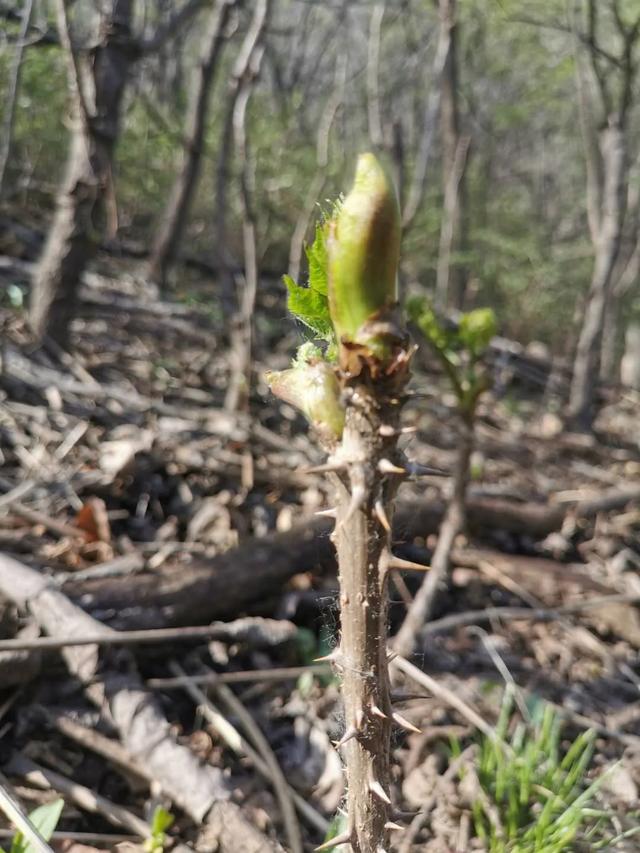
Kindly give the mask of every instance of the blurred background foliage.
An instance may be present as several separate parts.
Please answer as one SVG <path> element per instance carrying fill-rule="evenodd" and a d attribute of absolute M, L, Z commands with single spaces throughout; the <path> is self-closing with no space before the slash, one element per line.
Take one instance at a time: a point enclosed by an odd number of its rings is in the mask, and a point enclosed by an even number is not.
<path fill-rule="evenodd" d="M 462 130 L 472 138 L 466 174 L 468 246 L 451 259 L 470 271 L 467 307 L 488 304 L 495 309 L 504 333 L 525 343 L 535 337 L 562 353 L 575 338 L 593 261 L 585 207 L 585 163 L 579 129 L 573 38 L 561 23 L 567 19 L 567 0 L 538 0 L 534 5 L 513 0 L 466 0 L 458 9 L 459 106 Z M 356 152 L 369 146 L 367 111 L 367 49 L 372 3 L 278 0 L 269 26 L 265 66 L 253 93 L 248 120 L 251 158 L 254 164 L 259 253 L 264 271 L 286 272 L 290 239 L 315 174 L 318 125 L 334 88 L 342 85 L 342 101 L 329 135 L 329 158 L 320 198 L 334 197 L 348 181 Z M 202 22 L 198 15 L 170 47 L 142 61 L 127 95 L 115 174 L 121 236 L 148 244 L 178 168 L 189 76 L 197 60 Z M 61 177 L 68 144 L 68 101 L 65 63 L 58 46 L 37 44 L 25 50 L 8 181 L 10 202 L 27 210 L 42 228 L 50 218 L 56 187 Z M 433 63 L 438 24 L 437 8 L 426 0 L 404 0 L 387 4 L 382 25 L 378 81 L 385 134 L 395 124 L 401 128 L 405 175 L 409 181 L 424 123 L 425 103 L 434 84 Z M 216 164 L 229 74 L 250 9 L 240 11 L 216 78 L 207 122 L 205 158 L 183 247 L 186 253 L 208 255 L 213 239 Z M 439 134 L 435 132 L 424 198 L 403 242 L 403 278 L 430 292 L 434 288 L 443 199 Z M 229 183 L 228 231 L 234 252 L 241 256 L 241 212 L 238 181 Z M 5 95 L 11 58 L 11 40 L 0 41 L 0 101 Z M 163 0 L 151 0 L 137 9 L 141 25 L 163 14 Z M 53 25 L 53 15 L 44 2 L 38 10 L 40 28 Z M 638 137 L 638 115 L 634 115 L 629 139 Z M 335 69 L 341 61 L 345 66 L 342 84 Z M 630 181 L 638 187 L 638 171 L 633 169 Z"/>

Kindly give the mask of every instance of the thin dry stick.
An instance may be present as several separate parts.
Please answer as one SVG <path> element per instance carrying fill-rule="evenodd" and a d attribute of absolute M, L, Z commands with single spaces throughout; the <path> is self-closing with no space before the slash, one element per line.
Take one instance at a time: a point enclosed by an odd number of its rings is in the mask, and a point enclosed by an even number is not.
<path fill-rule="evenodd" d="M 206 685 L 254 682 L 262 682 L 294 680 L 307 672 L 325 674 L 331 671 L 330 665 L 320 663 L 309 666 L 284 667 L 261 670 L 245 670 L 237 672 L 226 672 L 218 674 L 205 674 L 183 677 L 167 678 L 153 678 L 146 681 L 146 686 L 153 689 L 171 689 L 185 687 L 189 684 Z"/>
<path fill-rule="evenodd" d="M 619 603 L 636 604 L 640 603 L 640 596 L 636 594 L 616 594 L 609 596 L 601 596 L 563 605 L 555 609 L 545 608 L 515 607 L 492 607 L 474 611 L 468 611 L 448 616 L 431 622 L 424 626 L 423 633 L 425 635 L 449 631 L 465 625 L 473 625 L 490 622 L 494 620 L 512 620 L 527 619 L 533 621 L 550 621 L 562 619 L 563 615 L 577 613 L 611 604 Z"/>
<path fill-rule="evenodd" d="M 261 775 L 268 781 L 275 785 L 272 772 L 268 764 L 258 752 L 217 709 L 206 695 L 199 688 L 196 683 L 197 676 L 192 677 L 187 675 L 178 663 L 172 662 L 169 667 L 177 674 L 176 680 L 182 682 L 180 686 L 184 689 L 199 706 L 202 714 L 215 729 L 225 742 L 237 755 L 249 758 Z M 290 796 L 299 812 L 309 823 L 325 834 L 330 824 L 308 803 L 293 790 L 285 781 Z"/>
<path fill-rule="evenodd" d="M 393 648 L 400 654 L 407 657 L 413 653 L 425 624 L 431 618 L 438 596 L 449 581 L 452 548 L 458 535 L 464 528 L 466 517 L 466 494 L 473 443 L 473 415 L 465 416 L 461 414 L 459 418 L 459 438 L 453 482 L 453 493 L 447 508 L 446 514 L 439 531 L 437 544 L 431 562 L 432 570 L 424 579 L 406 615 L 403 623 L 393 641 Z"/>
<path fill-rule="evenodd" d="M 54 788 L 85 811 L 103 816 L 108 821 L 115 826 L 127 829 L 142 838 L 149 838 L 151 834 L 149 826 L 141 819 L 127 809 L 112 802 L 88 788 L 70 780 L 58 773 L 41 766 L 21 755 L 15 755 L 6 767 L 7 772 L 24 778 L 31 784 L 44 789 Z"/>
<path fill-rule="evenodd" d="M 82 746 L 102 756 L 126 772 L 137 776 L 151 784 L 155 781 L 143 761 L 138 760 L 118 742 L 101 734 L 95 730 L 81 724 L 72 718 L 63 714 L 49 716 L 53 726 L 61 733 Z"/>
<path fill-rule="evenodd" d="M 65 831 L 54 831 L 51 836 L 51 841 L 73 841 L 88 844 L 94 843 L 105 844 L 105 849 L 112 850 L 116 844 L 124 842 L 136 842 L 140 839 L 138 835 L 122 834 Z M 13 837 L 15 833 L 11 830 L 7 829 L 0 829 L 0 838 L 7 839 Z"/>
<path fill-rule="evenodd" d="M 207 626 L 199 626 L 180 628 L 152 629 L 125 631 L 109 634 L 92 634 L 70 637 L 41 637 L 33 639 L 18 640 L 0 640 L 0 652 L 4 651 L 60 649 L 75 646 L 85 646 L 96 645 L 105 647 L 110 646 L 120 646 L 188 641 L 200 639 L 217 639 L 224 640 L 229 638 L 229 632 L 225 631 L 224 624 L 217 623 Z"/>
<path fill-rule="evenodd" d="M 418 684 L 428 689 L 431 693 L 444 701 L 450 706 L 456 710 L 476 728 L 493 741 L 499 740 L 495 729 L 486 722 L 471 706 L 466 703 L 452 691 L 444 685 L 440 683 L 401 656 L 397 655 L 390 662 L 390 670 L 400 672 Z"/>
<path fill-rule="evenodd" d="M 49 846 L 15 800 L 9 793 L 5 786 L 7 781 L 0 775 L 0 808 L 17 829 L 23 834 L 28 841 L 30 846 L 35 849 L 36 853 L 54 853 Z"/>
<path fill-rule="evenodd" d="M 213 687 L 230 712 L 236 716 L 243 728 L 269 769 L 274 787 L 281 805 L 282 815 L 290 847 L 294 853 L 302 853 L 303 847 L 301 832 L 296 816 L 295 809 L 288 784 L 272 749 L 268 741 L 240 700 L 235 695 L 227 685 L 218 684 Z"/>

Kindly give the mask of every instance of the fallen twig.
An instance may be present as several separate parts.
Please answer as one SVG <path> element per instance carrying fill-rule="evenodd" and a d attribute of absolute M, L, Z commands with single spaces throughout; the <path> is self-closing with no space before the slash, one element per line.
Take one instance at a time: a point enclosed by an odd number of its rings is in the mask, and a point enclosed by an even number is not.
<path fill-rule="evenodd" d="M 178 664 L 172 663 L 172 669 L 176 672 L 180 673 L 174 681 L 180 681 L 180 685 L 199 706 L 202 714 L 214 728 L 227 745 L 231 749 L 238 755 L 248 757 L 260 774 L 269 781 L 273 782 L 271 769 L 261 756 L 222 714 L 218 711 L 210 700 L 199 688 L 196 682 L 199 676 L 189 677 Z M 290 795 L 300 814 L 313 826 L 324 834 L 329 829 L 329 823 L 305 800 L 291 788 Z"/>
<path fill-rule="evenodd" d="M 226 685 L 216 685 L 216 691 L 238 719 L 252 741 L 256 749 L 265 763 L 279 803 L 288 843 L 293 853 L 302 853 L 303 847 L 301 834 L 295 811 L 290 789 L 279 765 L 268 742 L 243 705 Z M 177 662 L 171 661 L 170 668 L 175 674 L 184 678 L 187 674 Z"/>
<path fill-rule="evenodd" d="M 389 665 L 390 671 L 400 672 L 418 684 L 426 688 L 434 695 L 445 701 L 448 705 L 456 710 L 476 728 L 492 740 L 497 740 L 496 730 L 491 726 L 470 706 L 443 684 L 437 681 L 401 656 L 397 655 L 391 659 Z"/>
<path fill-rule="evenodd" d="M 114 803 L 84 786 L 70 780 L 58 773 L 43 767 L 21 755 L 17 754 L 12 757 L 5 769 L 7 773 L 22 777 L 30 783 L 41 788 L 48 789 L 52 788 L 61 793 L 66 798 L 71 800 L 82 809 L 91 813 L 99 814 L 113 825 L 121 828 L 128 829 L 141 838 L 149 838 L 151 834 L 150 827 L 140 818 L 127 809 Z M 45 851 L 49 849 L 45 844 Z"/>
<path fill-rule="evenodd" d="M 244 670 L 236 672 L 228 672 L 204 674 L 196 674 L 190 676 L 167 678 L 154 678 L 146 680 L 146 686 L 153 689 L 181 689 L 191 684 L 198 685 L 207 685 L 258 682 L 295 680 L 306 673 L 330 674 L 331 670 L 330 664 L 317 663 L 312 665 L 291 667 L 279 667 L 262 670 Z"/>
<path fill-rule="evenodd" d="M 217 823 L 224 820 L 228 811 L 230 820 L 243 822 L 243 817 L 229 801 L 231 789 L 221 770 L 210 765 L 202 765 L 188 748 L 175 742 L 170 727 L 159 706 L 144 688 L 133 661 L 124 650 L 118 652 L 118 667 L 103 666 L 100 670 L 100 681 L 95 681 L 99 663 L 99 650 L 97 646 L 71 647 L 61 649 L 68 667 L 84 686 L 87 696 L 109 715 L 120 734 L 124 747 L 135 757 L 143 758 L 149 772 L 165 793 L 198 824 L 208 815 Z M 47 578 L 6 555 L 0 554 L 0 593 L 20 606 L 29 610 L 39 624 L 52 635 L 70 639 L 92 635 L 110 635 L 114 632 L 71 603 L 60 591 L 50 588 Z M 274 850 L 274 845 L 264 836 L 260 836 L 262 850 Z M 256 830 L 246 821 L 248 836 L 256 836 Z"/>
<path fill-rule="evenodd" d="M 263 623 L 273 622 L 273 626 L 250 624 L 256 620 L 236 620 L 247 624 L 238 626 L 234 623 L 215 623 L 208 626 L 199 626 L 179 628 L 155 629 L 106 633 L 101 632 L 82 636 L 64 637 L 41 637 L 30 639 L 0 640 L 0 652 L 55 649 L 85 646 L 120 646 L 169 642 L 188 641 L 196 639 L 219 640 L 225 642 L 234 642 L 249 641 L 255 646 L 272 645 L 292 639 L 296 632 L 295 625 L 284 620 L 257 620 Z"/>

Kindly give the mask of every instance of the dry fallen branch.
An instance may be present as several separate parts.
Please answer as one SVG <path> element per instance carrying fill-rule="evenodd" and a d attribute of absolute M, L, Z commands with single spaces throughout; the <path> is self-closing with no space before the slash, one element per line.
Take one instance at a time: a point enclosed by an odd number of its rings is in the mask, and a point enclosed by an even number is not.
<path fill-rule="evenodd" d="M 216 807 L 216 819 L 223 817 L 228 804 L 233 812 L 236 808 L 228 802 L 231 792 L 221 770 L 200 764 L 194 754 L 174 741 L 167 721 L 156 702 L 145 689 L 137 673 L 133 659 L 124 650 L 118 651 L 118 668 L 110 668 L 108 658 L 101 662 L 97 646 L 65 647 L 62 652 L 68 667 L 84 686 L 87 696 L 108 714 L 119 732 L 123 745 L 131 755 L 144 761 L 150 773 L 165 793 L 198 824 Z M 42 628 L 53 636 L 70 638 L 92 634 L 110 635 L 113 630 L 98 622 L 72 603 L 60 591 L 50 588 L 47 578 L 6 555 L 0 555 L 0 592 L 19 606 L 28 610 Z M 255 834 L 254 828 L 246 822 L 246 830 L 249 835 Z M 265 837 L 263 850 L 274 849 Z M 233 820 L 237 823 L 239 819 L 234 813 Z"/>
<path fill-rule="evenodd" d="M 46 650 L 95 645 L 104 647 L 154 644 L 188 641 L 200 639 L 215 640 L 228 643 L 247 642 L 254 647 L 272 646 L 291 640 L 295 637 L 297 630 L 293 624 L 284 620 L 274 620 L 255 618 L 247 618 L 228 623 L 217 623 L 207 626 L 115 632 L 105 633 L 103 628 L 91 634 L 69 637 L 38 637 L 10 640 L 0 640 L 0 653 L 33 650 Z"/>
<path fill-rule="evenodd" d="M 125 580 L 106 578 L 77 583 L 72 579 L 65 587 L 65 592 L 91 611 L 115 613 L 114 622 L 117 628 L 162 627 L 170 625 L 187 625 L 219 618 L 229 618 L 273 594 L 278 594 L 283 584 L 294 575 L 314 569 L 325 571 L 335 570 L 335 557 L 329 537 L 333 524 L 332 519 L 316 518 L 283 533 L 273 533 L 258 539 L 250 539 L 238 547 L 208 560 L 196 559 L 190 564 L 166 562 L 161 572 L 136 574 Z M 640 500 L 640 488 L 606 491 L 596 499 L 562 505 L 521 503 L 495 498 L 470 498 L 467 507 L 468 525 L 471 531 L 504 530 L 540 539 L 561 528 L 566 518 L 591 518 L 600 513 L 622 508 Z M 400 503 L 393 520 L 395 541 L 410 541 L 416 536 L 426 536 L 437 531 L 445 511 L 444 505 L 435 501 L 406 501 Z"/>
<path fill-rule="evenodd" d="M 5 768 L 7 773 L 22 777 L 31 784 L 44 789 L 54 789 L 73 802 L 85 811 L 92 813 L 99 814 L 112 824 L 117 827 L 129 830 L 141 838 L 148 838 L 151 834 L 150 828 L 147 823 L 127 809 L 114 803 L 84 786 L 70 780 L 58 773 L 43 767 L 23 756 L 18 754 L 13 757 Z"/>

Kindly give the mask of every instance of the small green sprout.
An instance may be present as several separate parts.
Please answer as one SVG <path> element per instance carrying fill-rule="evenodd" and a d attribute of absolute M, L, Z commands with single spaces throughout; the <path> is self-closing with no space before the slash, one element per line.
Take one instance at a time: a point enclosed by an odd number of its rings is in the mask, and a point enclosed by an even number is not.
<path fill-rule="evenodd" d="M 144 850 L 148 853 L 162 853 L 167 843 L 167 831 L 173 825 L 175 818 L 171 813 L 161 806 L 156 806 L 150 823 L 151 835 L 144 843 Z"/>
<path fill-rule="evenodd" d="M 483 368 L 482 361 L 488 347 L 497 330 L 497 323 L 493 310 L 486 308 L 476 309 L 460 316 L 457 327 L 447 327 L 438 318 L 425 297 L 415 297 L 407 301 L 407 313 L 421 331 L 439 359 L 452 386 L 457 399 L 460 413 L 465 420 L 472 421 L 478 400 L 482 393 L 490 387 L 489 377 Z"/>
<path fill-rule="evenodd" d="M 64 807 L 64 799 L 57 799 L 37 807 L 28 816 L 30 822 L 44 840 L 49 842 L 58 823 Z M 19 830 L 13 837 L 9 853 L 39 853 L 36 848 Z M 0 848 L 0 853 L 5 853 L 4 849 Z"/>
<path fill-rule="evenodd" d="M 507 690 L 497 727 L 498 739 L 482 738 L 476 768 L 477 778 L 482 794 L 473 800 L 472 809 L 476 836 L 481 839 L 488 853 L 569 853 L 582 832 L 586 832 L 594 822 L 590 804 L 604 776 L 589 785 L 586 780 L 593 754 L 595 736 L 592 731 L 584 731 L 564 750 L 562 744 L 562 722 L 552 705 L 539 703 L 531 725 L 519 721 L 509 738 L 513 708 L 513 693 Z"/>

